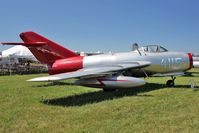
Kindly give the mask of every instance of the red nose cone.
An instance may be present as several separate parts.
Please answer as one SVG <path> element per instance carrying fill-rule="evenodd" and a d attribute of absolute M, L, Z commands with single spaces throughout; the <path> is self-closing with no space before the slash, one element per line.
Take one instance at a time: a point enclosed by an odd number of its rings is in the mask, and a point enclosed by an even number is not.
<path fill-rule="evenodd" d="M 187 53 L 189 57 L 190 65 L 189 69 L 192 69 L 193 67 L 193 59 L 191 53 Z"/>

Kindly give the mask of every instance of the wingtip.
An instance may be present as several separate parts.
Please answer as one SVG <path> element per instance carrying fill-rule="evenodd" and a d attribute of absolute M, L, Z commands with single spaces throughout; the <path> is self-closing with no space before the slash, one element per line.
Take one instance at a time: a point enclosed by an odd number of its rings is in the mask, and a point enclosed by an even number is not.
<path fill-rule="evenodd" d="M 30 79 L 25 81 L 32 82 L 38 82 L 38 81 L 34 79 Z"/>
<path fill-rule="evenodd" d="M 46 79 L 42 77 L 37 77 L 39 78 L 35 78 L 27 80 L 25 81 L 32 82 L 36 82 L 49 81 L 47 80 Z"/>
<path fill-rule="evenodd" d="M 40 77 L 27 80 L 25 81 L 32 82 L 46 82 L 50 81 L 61 80 L 59 79 L 61 78 L 52 76 L 50 77 L 51 76 L 47 76 L 45 77 Z"/>

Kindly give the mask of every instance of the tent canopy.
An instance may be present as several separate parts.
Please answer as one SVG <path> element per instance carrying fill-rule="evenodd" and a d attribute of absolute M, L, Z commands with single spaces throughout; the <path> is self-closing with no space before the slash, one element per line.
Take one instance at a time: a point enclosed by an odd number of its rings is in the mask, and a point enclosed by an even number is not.
<path fill-rule="evenodd" d="M 34 55 L 31 53 L 29 49 L 24 46 L 18 45 L 13 47 L 12 47 L 6 50 L 2 51 L 2 57 L 9 57 L 24 58 L 34 58 L 35 59 Z"/>

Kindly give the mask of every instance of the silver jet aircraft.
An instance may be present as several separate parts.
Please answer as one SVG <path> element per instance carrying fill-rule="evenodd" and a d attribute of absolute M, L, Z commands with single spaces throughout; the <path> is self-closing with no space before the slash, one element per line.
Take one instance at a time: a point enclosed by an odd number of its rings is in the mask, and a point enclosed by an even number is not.
<path fill-rule="evenodd" d="M 168 80 L 166 84 L 169 86 L 174 86 L 175 76 L 184 74 L 184 72 L 192 68 L 193 64 L 193 60 L 190 53 L 174 52 L 169 52 L 163 47 L 154 45 L 152 46 L 140 47 L 142 48 L 135 47 L 134 51 L 121 53 L 111 53 L 99 55 L 87 56 L 83 57 L 37 34 L 33 32 L 29 31 L 30 32 L 24 32 L 20 34 L 21 39 L 25 42 L 15 43 L 1 43 L 4 45 L 22 45 L 27 47 L 41 63 L 47 64 L 48 68 L 49 76 L 35 78 L 27 81 L 50 81 L 63 80 L 72 78 L 76 78 L 78 80 L 73 81 L 73 84 L 78 85 L 84 86 L 101 88 L 105 90 L 113 90 L 119 88 L 130 88 L 140 86 L 145 84 L 144 80 L 137 77 L 160 76 L 171 76 L 171 80 Z"/>

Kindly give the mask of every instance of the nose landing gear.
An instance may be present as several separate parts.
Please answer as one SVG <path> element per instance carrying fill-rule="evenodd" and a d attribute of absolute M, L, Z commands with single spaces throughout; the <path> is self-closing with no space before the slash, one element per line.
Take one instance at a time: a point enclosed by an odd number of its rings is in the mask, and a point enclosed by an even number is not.
<path fill-rule="evenodd" d="M 171 76 L 172 80 L 168 80 L 166 83 L 167 86 L 169 87 L 173 87 L 175 84 L 175 82 L 174 82 L 176 78 L 177 77 Z"/>

